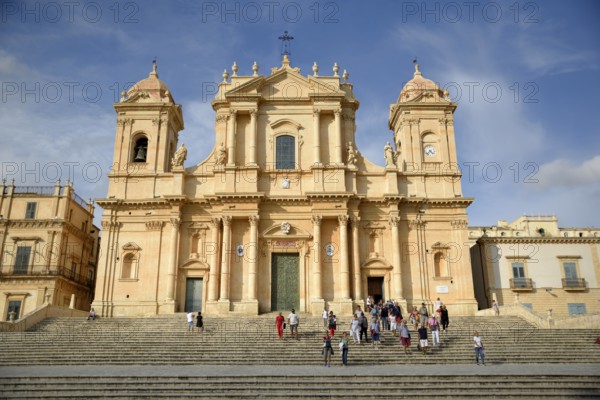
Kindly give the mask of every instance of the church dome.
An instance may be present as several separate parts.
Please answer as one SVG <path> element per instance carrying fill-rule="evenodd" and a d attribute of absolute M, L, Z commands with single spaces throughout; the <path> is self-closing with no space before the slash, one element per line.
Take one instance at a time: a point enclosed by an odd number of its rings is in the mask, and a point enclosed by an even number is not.
<path fill-rule="evenodd" d="M 134 84 L 127 92 L 128 97 L 137 94 L 146 94 L 150 97 L 159 101 L 164 101 L 167 99 L 173 101 L 166 83 L 159 79 L 158 75 L 156 62 L 153 62 L 153 68 L 148 77 Z"/>
<path fill-rule="evenodd" d="M 428 92 L 435 92 L 442 95 L 442 91 L 436 83 L 431 80 L 424 77 L 419 69 L 419 65 L 415 62 L 415 71 L 412 79 L 407 82 L 404 86 L 400 94 L 398 101 L 401 102 L 407 102 L 413 100 L 422 94 Z"/>

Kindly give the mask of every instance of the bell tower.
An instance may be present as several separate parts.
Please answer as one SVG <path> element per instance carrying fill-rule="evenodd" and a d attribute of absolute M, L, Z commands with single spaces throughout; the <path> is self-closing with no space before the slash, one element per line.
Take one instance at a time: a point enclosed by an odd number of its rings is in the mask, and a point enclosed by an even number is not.
<path fill-rule="evenodd" d="M 398 156 L 398 167 L 405 175 L 412 175 L 421 178 L 412 180 L 412 184 L 407 187 L 409 196 L 426 197 L 458 197 L 462 195 L 460 181 L 460 174 L 457 161 L 453 121 L 453 114 L 457 106 L 448 97 L 448 93 L 440 89 L 436 83 L 424 77 L 419 69 L 419 64 L 414 60 L 415 70 L 412 79 L 405 84 L 396 103 L 390 106 L 389 127 L 392 130 Z"/>
<path fill-rule="evenodd" d="M 133 191 L 130 195 L 114 187 L 116 183 L 121 183 L 133 178 L 137 180 L 171 171 L 171 160 L 177 148 L 178 134 L 183 128 L 182 105 L 176 104 L 166 84 L 158 78 L 156 60 L 148 77 L 136 83 L 127 92 L 123 91 L 121 97 L 120 102 L 114 105 L 117 115 L 117 126 L 112 169 L 109 175 L 110 181 L 109 195 L 127 195 L 127 197 L 139 197 Z"/>

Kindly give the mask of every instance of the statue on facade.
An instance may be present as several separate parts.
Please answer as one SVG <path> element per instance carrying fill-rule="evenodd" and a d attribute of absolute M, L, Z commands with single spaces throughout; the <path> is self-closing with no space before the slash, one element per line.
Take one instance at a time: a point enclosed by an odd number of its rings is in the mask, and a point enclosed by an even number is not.
<path fill-rule="evenodd" d="M 384 148 L 384 156 L 386 164 L 386 167 L 394 167 L 396 166 L 395 161 L 396 163 L 396 155 L 392 147 L 391 146 L 389 140 Z"/>
<path fill-rule="evenodd" d="M 347 159 L 347 164 L 352 167 L 356 165 L 357 159 L 357 152 L 354 147 L 352 143 L 353 142 L 348 142 L 347 151 L 348 154 Z"/>
<path fill-rule="evenodd" d="M 226 163 L 227 159 L 227 151 L 222 141 L 217 151 L 216 158 L 216 164 L 219 165 L 223 165 Z"/>
<path fill-rule="evenodd" d="M 182 144 L 175 153 L 172 160 L 171 165 L 172 163 L 172 167 L 178 167 L 183 166 L 183 164 L 187 157 L 187 149 L 183 143 Z"/>

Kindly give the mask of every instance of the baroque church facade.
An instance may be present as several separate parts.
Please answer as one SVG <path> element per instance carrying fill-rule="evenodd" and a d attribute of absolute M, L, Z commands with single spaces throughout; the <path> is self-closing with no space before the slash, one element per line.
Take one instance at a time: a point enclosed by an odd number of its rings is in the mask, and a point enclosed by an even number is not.
<path fill-rule="evenodd" d="M 263 76 L 255 62 L 252 75 L 240 76 L 235 62 L 231 74 L 225 71 L 212 105 L 215 112 L 215 147 L 206 160 L 184 167 L 188 152 L 177 136 L 184 127 L 182 108 L 158 76 L 155 63 L 149 77 L 138 82 L 114 105 L 117 115 L 113 168 L 110 172 L 108 195 L 97 203 L 103 207 L 101 249 L 94 307 L 103 316 L 155 315 L 197 310 L 214 315 L 242 314 L 247 315 L 290 310 L 319 315 L 325 307 L 346 316 L 368 296 L 398 301 L 404 309 L 441 298 L 453 315 L 471 315 L 477 311 L 468 246 L 466 209 L 473 199 L 463 197 L 455 144 L 453 115 L 457 106 L 434 82 L 423 77 L 416 64 L 413 78 L 405 84 L 389 112 L 390 141 L 381 144 L 384 167 L 368 161 L 356 147 L 355 115 L 360 106 L 346 72 L 340 73 L 336 63 L 330 76 L 320 75 L 316 62 L 311 75 L 304 76 L 284 54 L 281 65 Z"/>

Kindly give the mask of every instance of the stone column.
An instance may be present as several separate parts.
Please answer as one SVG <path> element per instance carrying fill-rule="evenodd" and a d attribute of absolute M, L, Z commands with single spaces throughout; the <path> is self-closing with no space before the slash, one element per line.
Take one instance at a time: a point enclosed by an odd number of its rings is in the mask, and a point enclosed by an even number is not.
<path fill-rule="evenodd" d="M 213 251 L 211 256 L 209 276 L 208 301 L 214 301 L 218 300 L 219 265 L 218 264 L 219 259 L 218 256 L 218 250 L 219 248 L 218 243 L 218 239 L 220 227 L 221 219 L 219 218 L 211 218 L 212 227 L 211 236 L 212 245 L 214 246 Z"/>
<path fill-rule="evenodd" d="M 393 216 L 388 219 L 391 227 L 392 235 L 393 265 L 392 288 L 392 295 L 395 301 L 399 301 L 403 299 L 402 281 L 401 270 L 401 255 L 399 237 L 399 227 L 398 225 L 400 221 L 399 217 Z"/>
<path fill-rule="evenodd" d="M 348 247 L 347 228 L 349 216 L 345 215 L 338 216 L 340 235 L 340 277 L 341 281 L 340 285 L 341 299 L 350 299 L 349 280 L 349 266 Z"/>
<path fill-rule="evenodd" d="M 248 256 L 249 260 L 248 271 L 248 300 L 257 300 L 257 279 L 258 235 L 259 216 L 255 215 L 249 216 L 250 226 L 250 242 L 248 248 Z"/>
<path fill-rule="evenodd" d="M 341 109 L 334 110 L 334 163 L 339 164 L 343 162 L 342 136 L 341 121 Z"/>
<path fill-rule="evenodd" d="M 236 145 L 235 141 L 237 118 L 237 110 L 231 110 L 230 112 L 228 128 L 227 135 L 228 161 L 228 165 L 236 165 Z"/>
<path fill-rule="evenodd" d="M 251 120 L 250 121 L 250 132 L 249 157 L 248 164 L 252 165 L 256 165 L 257 155 L 257 111 L 258 110 L 254 109 L 250 111 Z"/>
<path fill-rule="evenodd" d="M 170 260 L 168 268 L 167 291 L 167 301 L 174 301 L 174 292 L 176 277 L 177 258 L 178 248 L 178 238 L 179 234 L 180 218 L 171 218 L 170 221 L 172 225 L 171 236 L 170 240 L 171 242 L 170 256 Z"/>
<path fill-rule="evenodd" d="M 360 260 L 359 237 L 359 229 L 360 217 L 353 217 L 351 221 L 352 227 L 352 240 L 353 242 L 352 247 L 353 251 L 352 260 L 354 279 L 354 300 L 361 301 L 363 297 L 362 294 L 361 279 Z"/>
<path fill-rule="evenodd" d="M 321 251 L 322 246 L 321 239 L 321 231 L 320 231 L 322 220 L 322 216 L 318 215 L 312 215 L 313 229 L 313 272 L 312 293 L 312 297 L 318 299 L 322 299 L 322 283 L 321 268 L 322 270 Z"/>
<path fill-rule="evenodd" d="M 221 277 L 220 300 L 229 301 L 229 286 L 230 258 L 231 226 L 232 216 L 223 216 L 223 231 L 222 254 Z"/>
<path fill-rule="evenodd" d="M 313 110 L 313 130 L 314 152 L 314 164 L 319 165 L 321 164 L 320 151 L 320 110 Z"/>

